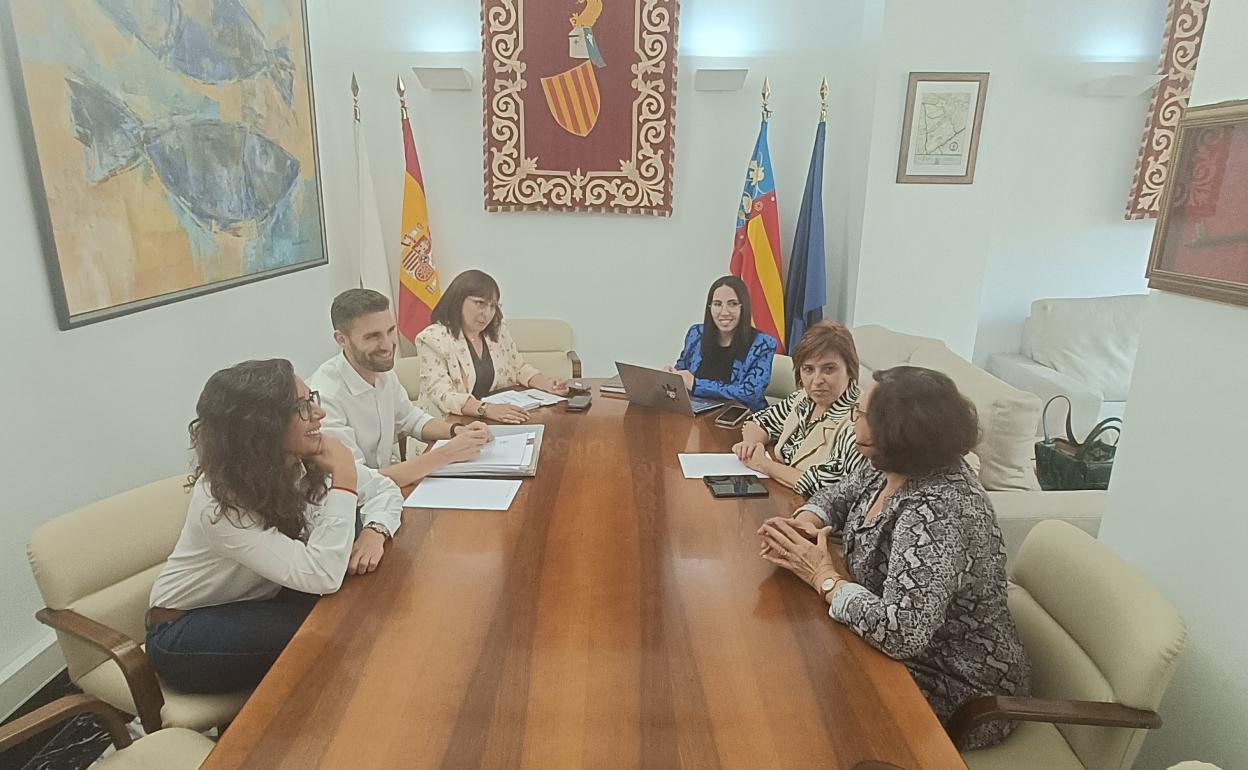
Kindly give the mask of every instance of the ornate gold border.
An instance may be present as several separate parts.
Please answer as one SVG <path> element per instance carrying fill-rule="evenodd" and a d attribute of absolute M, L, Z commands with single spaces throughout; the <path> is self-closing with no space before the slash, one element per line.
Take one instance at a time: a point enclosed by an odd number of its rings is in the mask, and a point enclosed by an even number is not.
<path fill-rule="evenodd" d="M 559 171 L 539 169 L 538 160 L 525 155 L 523 131 L 524 109 L 521 93 L 528 87 L 523 60 L 523 0 L 484 0 L 482 17 L 484 61 L 485 207 L 487 211 L 541 210 L 545 209 L 671 215 L 672 206 L 677 32 L 680 0 L 636 0 L 635 62 L 631 66 L 636 97 L 633 102 L 631 156 L 620 160 L 619 171 L 593 170 Z M 669 110 L 664 93 L 671 93 L 672 106 Z"/>
<path fill-rule="evenodd" d="M 1157 72 L 1165 76 L 1154 90 L 1124 217 L 1129 220 L 1157 218 L 1180 117 L 1187 106 L 1202 39 L 1209 0 L 1169 0 L 1165 34 Z"/>

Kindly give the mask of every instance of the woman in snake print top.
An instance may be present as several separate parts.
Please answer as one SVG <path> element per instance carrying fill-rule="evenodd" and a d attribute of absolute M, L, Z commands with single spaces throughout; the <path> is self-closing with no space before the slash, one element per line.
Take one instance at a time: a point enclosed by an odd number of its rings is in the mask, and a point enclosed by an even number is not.
<path fill-rule="evenodd" d="M 975 443 L 977 432 L 974 408 L 944 374 L 914 367 L 899 367 L 875 373 L 876 383 L 852 414 L 859 447 L 872 463 L 811 497 L 790 519 L 771 519 L 762 527 L 764 557 L 797 573 L 824 595 L 832 618 L 849 626 L 874 647 L 904 662 L 939 718 L 945 723 L 963 703 L 980 696 L 1026 696 L 1030 670 L 1006 601 L 1005 547 L 987 494 L 962 457 Z M 967 748 L 982 748 L 1002 741 L 1013 728 L 1010 722 L 989 722 L 972 732 Z M 845 575 L 838 573 L 825 544 L 830 531 L 843 534 Z"/>

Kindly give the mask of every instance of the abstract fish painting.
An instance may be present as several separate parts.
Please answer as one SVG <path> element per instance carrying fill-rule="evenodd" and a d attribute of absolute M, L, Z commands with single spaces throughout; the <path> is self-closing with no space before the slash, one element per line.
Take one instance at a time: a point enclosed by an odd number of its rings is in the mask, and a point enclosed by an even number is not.
<path fill-rule="evenodd" d="M 119 26 L 138 40 L 156 56 L 170 66 L 200 82 L 220 84 L 263 75 L 270 78 L 288 106 L 293 104 L 294 72 L 287 45 L 283 42 L 268 49 L 264 34 L 238 0 L 211 0 L 197 3 L 174 0 L 96 0 L 100 6 Z"/>
<path fill-rule="evenodd" d="M 19 113 L 26 114 L 27 171 L 43 223 L 44 247 L 60 328 L 70 328 L 327 263 L 304 0 L 8 0 L 4 46 L 21 70 L 13 74 Z"/>

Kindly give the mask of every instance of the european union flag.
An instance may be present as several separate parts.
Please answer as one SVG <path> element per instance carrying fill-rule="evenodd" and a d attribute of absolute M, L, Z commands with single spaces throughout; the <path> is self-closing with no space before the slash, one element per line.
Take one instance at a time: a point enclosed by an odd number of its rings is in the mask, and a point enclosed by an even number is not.
<path fill-rule="evenodd" d="M 822 184 L 826 130 L 826 122 L 821 120 L 818 126 L 810 165 L 789 262 L 784 307 L 787 312 L 786 325 L 786 349 L 792 350 L 808 327 L 822 319 L 822 309 L 826 302 L 826 283 Z"/>

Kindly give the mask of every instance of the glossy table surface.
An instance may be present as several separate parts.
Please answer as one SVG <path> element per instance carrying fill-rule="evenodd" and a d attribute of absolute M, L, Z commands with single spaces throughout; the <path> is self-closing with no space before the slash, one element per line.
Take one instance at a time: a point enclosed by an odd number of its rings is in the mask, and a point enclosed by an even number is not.
<path fill-rule="evenodd" d="M 853 768 L 873 761 L 911 769 L 965 767 L 903 665 L 877 652 L 826 614 L 826 605 L 810 587 L 759 558 L 756 529 L 767 516 L 788 514 L 801 500 L 769 479 L 769 498 L 715 500 L 701 481 L 682 478 L 677 453 L 728 451 L 739 431 L 714 427 L 713 415 L 691 418 L 647 409 L 595 392 L 592 408 L 580 415 L 549 406 L 532 414 L 547 427 L 536 478 L 527 479 L 508 512 L 409 510 L 377 573 L 347 578 L 341 591 L 322 600 L 211 754 L 205 768 L 799 768 Z"/>

